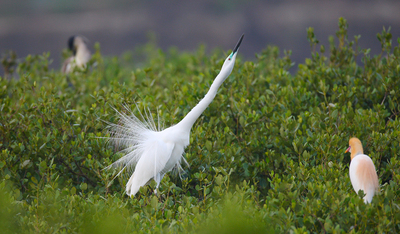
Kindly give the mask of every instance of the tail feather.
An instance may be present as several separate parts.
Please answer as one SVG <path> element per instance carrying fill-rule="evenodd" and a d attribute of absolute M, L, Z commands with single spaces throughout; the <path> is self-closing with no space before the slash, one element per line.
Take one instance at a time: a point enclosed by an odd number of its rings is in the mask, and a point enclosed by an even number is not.
<path fill-rule="evenodd" d="M 120 175 L 126 169 L 128 173 L 132 173 L 146 148 L 145 146 L 147 139 L 152 138 L 154 133 L 158 131 L 150 111 L 145 111 L 145 115 L 143 115 L 139 108 L 137 108 L 142 121 L 136 116 L 128 106 L 124 105 L 125 113 L 121 112 L 112 107 L 116 113 L 119 119 L 118 124 L 102 121 L 108 124 L 106 129 L 110 136 L 111 137 L 107 137 L 108 142 L 113 144 L 118 147 L 123 149 L 119 152 L 125 155 L 104 169 L 117 168 L 115 167 L 121 168 L 116 177 Z"/>
<path fill-rule="evenodd" d="M 149 109 L 145 109 L 143 113 L 139 111 L 139 115 L 144 121 L 140 121 L 127 106 L 124 106 L 126 113 L 120 112 L 113 108 L 116 112 L 119 118 L 118 124 L 109 123 L 107 129 L 111 136 L 107 139 L 112 143 L 120 147 L 126 147 L 119 152 L 126 154 L 106 168 L 117 167 L 123 167 L 114 178 L 118 176 L 124 171 L 130 173 L 134 172 L 126 184 L 126 193 L 130 196 L 135 195 L 141 187 L 147 184 L 152 179 L 156 178 L 158 187 L 161 180 L 161 173 L 170 157 L 174 148 L 174 144 L 164 142 L 164 137 L 161 132 L 162 128 L 159 119 L 157 127 Z M 160 177 L 157 180 L 157 175 Z"/>
<path fill-rule="evenodd" d="M 129 196 L 135 195 L 139 188 L 145 185 L 153 178 L 157 183 L 157 188 L 161 180 L 161 173 L 170 157 L 174 147 L 174 144 L 165 143 L 157 139 L 148 139 L 146 150 L 143 151 L 143 154 L 137 164 L 134 173 L 135 175 L 130 178 L 126 186 L 126 191 Z"/>
<path fill-rule="evenodd" d="M 362 154 L 354 157 L 351 162 L 349 170 L 351 182 L 357 194 L 359 190 L 363 190 L 365 195 L 363 199 L 365 203 L 370 203 L 373 197 L 379 190 L 379 183 L 375 167 L 370 157 L 366 155 Z"/>
<path fill-rule="evenodd" d="M 128 196 L 132 196 L 133 194 L 133 196 L 137 193 L 141 186 L 133 186 L 135 185 L 133 181 L 134 181 L 134 175 L 133 173 L 126 185 L 126 193 Z"/>

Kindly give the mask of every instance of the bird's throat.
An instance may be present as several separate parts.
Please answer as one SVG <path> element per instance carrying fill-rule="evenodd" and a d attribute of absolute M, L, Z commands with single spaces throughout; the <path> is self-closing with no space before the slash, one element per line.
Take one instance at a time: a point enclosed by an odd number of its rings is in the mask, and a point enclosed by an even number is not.
<path fill-rule="evenodd" d="M 351 160 L 356 156 L 360 154 L 363 154 L 363 149 L 361 145 L 355 145 L 351 147 Z"/>

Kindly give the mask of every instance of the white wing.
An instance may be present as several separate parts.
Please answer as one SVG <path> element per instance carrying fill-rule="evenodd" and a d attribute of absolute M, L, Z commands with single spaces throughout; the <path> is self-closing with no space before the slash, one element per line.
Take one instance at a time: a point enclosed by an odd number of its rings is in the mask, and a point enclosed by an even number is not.
<path fill-rule="evenodd" d="M 123 113 L 113 109 L 118 113 L 119 119 L 119 124 L 108 123 L 111 137 L 107 139 L 118 146 L 125 147 L 121 152 L 125 153 L 125 155 L 115 162 L 106 168 L 115 167 L 123 167 L 115 177 L 121 174 L 126 168 L 128 173 L 132 173 L 134 171 L 127 184 L 126 191 L 128 195 L 133 195 L 138 191 L 140 187 L 146 184 L 150 179 L 154 178 L 159 185 L 162 178 L 160 173 L 164 168 L 167 162 L 170 158 L 174 147 L 174 143 L 165 143 L 163 135 L 163 131 L 161 131 L 161 125 L 158 121 L 158 129 L 149 111 L 145 111 L 145 118 L 140 111 L 140 115 L 144 121 L 140 121 L 126 105 L 125 108 L 128 112 L 128 114 Z"/>
<path fill-rule="evenodd" d="M 61 70 L 63 72 L 61 73 L 67 74 L 71 72 L 72 71 L 74 58 L 72 55 L 71 57 L 67 58 L 64 62 Z"/>
<path fill-rule="evenodd" d="M 120 112 L 114 109 L 118 114 L 119 118 L 119 124 L 116 124 L 104 121 L 109 125 L 108 127 L 111 137 L 106 138 L 115 145 L 124 148 L 121 152 L 126 154 L 115 162 L 106 168 L 117 167 L 123 166 L 122 170 L 117 174 L 117 176 L 126 168 L 129 172 L 133 171 L 136 164 L 137 164 L 150 141 L 151 140 L 157 139 L 159 130 L 161 129 L 157 129 L 151 115 L 145 112 L 147 119 L 143 122 L 138 119 L 127 106 L 124 106 L 130 115 Z M 145 119 L 141 112 L 140 113 L 142 119 Z"/>
<path fill-rule="evenodd" d="M 156 181 L 158 185 L 162 179 L 160 174 L 163 170 L 167 162 L 170 158 L 175 144 L 170 143 L 166 143 L 159 139 L 151 139 L 143 145 L 144 149 L 140 158 L 136 165 L 135 170 L 133 174 L 129 180 L 126 186 L 126 193 L 130 196 L 134 196 L 141 187 L 147 184 L 149 180 L 153 179 L 157 180 Z"/>
<path fill-rule="evenodd" d="M 379 189 L 379 184 L 377 174 L 373 163 L 370 157 L 363 154 L 361 154 L 354 157 L 351 162 L 349 170 L 350 178 L 353 187 L 357 194 L 359 190 L 363 190 L 366 195 L 365 195 L 364 199 L 365 203 L 370 203 L 375 193 Z"/>

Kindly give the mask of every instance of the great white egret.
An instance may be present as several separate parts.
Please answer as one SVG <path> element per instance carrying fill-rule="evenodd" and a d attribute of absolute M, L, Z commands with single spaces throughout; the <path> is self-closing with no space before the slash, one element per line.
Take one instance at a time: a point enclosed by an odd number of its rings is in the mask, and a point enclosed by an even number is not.
<path fill-rule="evenodd" d="M 65 60 L 62 67 L 61 71 L 66 74 L 72 72 L 75 67 L 77 67 L 81 68 L 85 67 L 87 62 L 91 59 L 91 55 L 90 51 L 88 47 L 88 41 L 85 37 L 77 35 L 75 36 L 71 36 L 68 41 L 68 48 L 73 52 L 73 56 L 70 57 Z"/>
<path fill-rule="evenodd" d="M 109 130 L 111 134 L 110 140 L 115 143 L 127 147 L 122 151 L 126 154 L 108 167 L 117 166 L 123 167 L 117 175 L 118 176 L 125 168 L 131 171 L 134 171 L 126 185 L 126 193 L 130 196 L 134 196 L 142 186 L 146 185 L 153 178 L 157 184 L 154 192 L 156 193 L 161 181 L 165 174 L 175 168 L 180 169 L 182 161 L 187 163 L 183 156 L 185 147 L 189 144 L 191 128 L 197 119 L 213 100 L 217 93 L 218 89 L 233 70 L 238 50 L 244 36 L 243 34 L 231 53 L 225 60 L 221 69 L 204 98 L 177 124 L 162 130 L 159 123 L 157 128 L 150 113 L 146 112 L 145 114 L 147 118 L 144 122 L 140 121 L 133 113 L 127 114 L 118 112 L 120 120 L 119 124 L 109 124 Z M 143 115 L 141 114 L 143 120 Z"/>
<path fill-rule="evenodd" d="M 351 154 L 351 161 L 349 170 L 350 178 L 353 187 L 357 194 L 359 190 L 363 190 L 365 195 L 363 199 L 365 203 L 371 203 L 374 194 L 378 191 L 379 187 L 378 177 L 373 162 L 369 156 L 363 154 L 363 149 L 361 141 L 357 138 L 351 138 L 349 141 L 349 146 L 345 152 L 345 153 L 350 152 Z"/>

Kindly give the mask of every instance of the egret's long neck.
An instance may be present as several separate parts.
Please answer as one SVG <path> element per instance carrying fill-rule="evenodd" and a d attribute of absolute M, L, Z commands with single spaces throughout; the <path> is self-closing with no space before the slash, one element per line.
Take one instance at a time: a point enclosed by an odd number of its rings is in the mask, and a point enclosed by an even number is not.
<path fill-rule="evenodd" d="M 360 154 L 363 154 L 363 148 L 361 144 L 354 144 L 351 149 L 351 161 L 356 155 Z"/>
<path fill-rule="evenodd" d="M 203 99 L 177 124 L 179 125 L 184 129 L 188 131 L 190 131 L 190 130 L 194 123 L 197 119 L 203 112 L 213 100 L 215 97 L 219 88 L 226 78 L 230 73 L 230 71 L 221 71 L 217 76 L 211 86 L 209 90 Z"/>

